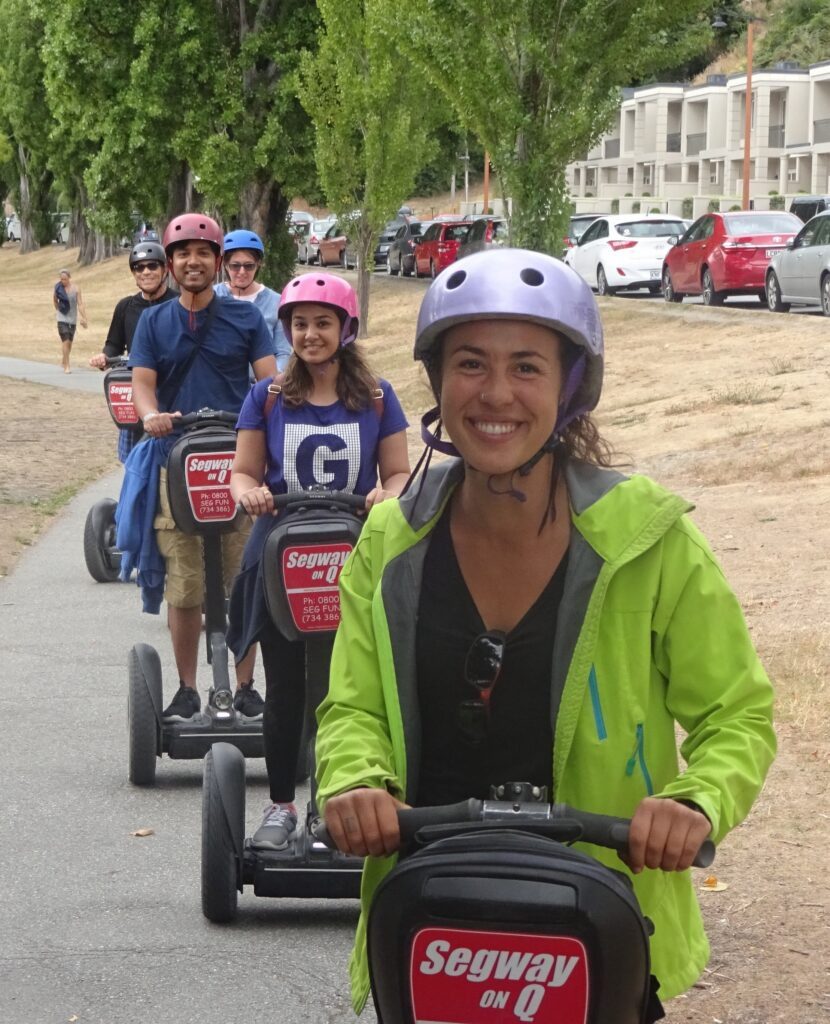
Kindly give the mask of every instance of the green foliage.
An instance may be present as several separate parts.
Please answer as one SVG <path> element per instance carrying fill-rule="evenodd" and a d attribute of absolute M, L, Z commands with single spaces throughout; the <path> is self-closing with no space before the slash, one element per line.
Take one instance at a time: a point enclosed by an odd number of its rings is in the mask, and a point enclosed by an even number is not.
<path fill-rule="evenodd" d="M 638 200 L 632 203 L 631 210 L 632 213 L 640 213 L 641 209 L 641 204 Z"/>
<path fill-rule="evenodd" d="M 720 200 L 714 198 L 709 200 L 707 207 L 707 212 L 718 212 L 720 209 Z"/>
<path fill-rule="evenodd" d="M 611 214 L 619 214 L 619 197 L 611 200 Z"/>
<path fill-rule="evenodd" d="M 830 55 L 830 4 L 825 0 L 783 0 L 776 10 L 775 17 L 768 20 L 766 33 L 758 42 L 755 55 L 756 67 L 771 65 L 780 60 L 794 60 L 805 67 L 811 64 L 827 60 Z"/>
<path fill-rule="evenodd" d="M 693 197 L 685 197 L 682 201 L 681 210 L 681 214 L 684 219 L 690 219 L 693 217 L 694 207 L 694 201 Z"/>
<path fill-rule="evenodd" d="M 770 197 L 769 206 L 770 210 L 784 210 L 785 206 L 785 196 L 776 194 Z"/>
<path fill-rule="evenodd" d="M 504 189 L 514 199 L 510 243 L 557 253 L 568 214 L 568 195 L 564 168 L 588 149 L 604 132 L 620 101 L 617 89 L 664 66 L 667 46 L 678 60 L 693 47 L 688 41 L 688 29 L 710 5 L 707 0 L 678 0 L 670 6 L 661 0 L 562 0 L 554 4 L 547 0 L 412 0 L 398 9 L 397 40 L 406 35 L 410 51 L 435 89 L 443 93 L 462 125 L 475 135 L 487 150 Z M 700 18 L 700 32 L 710 31 Z"/>

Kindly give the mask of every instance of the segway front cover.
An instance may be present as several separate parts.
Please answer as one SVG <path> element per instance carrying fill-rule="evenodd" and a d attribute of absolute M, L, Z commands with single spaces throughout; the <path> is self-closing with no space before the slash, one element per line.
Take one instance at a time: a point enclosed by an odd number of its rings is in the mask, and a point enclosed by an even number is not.
<path fill-rule="evenodd" d="M 139 431 L 143 429 L 142 422 L 133 403 L 132 386 L 132 373 L 130 369 L 125 367 L 117 367 L 106 372 L 104 378 L 104 391 L 109 411 L 115 425 L 121 428 L 129 428 Z"/>
<path fill-rule="evenodd" d="M 236 436 L 234 430 L 211 426 L 184 434 L 174 445 L 168 458 L 167 473 L 168 496 L 173 517 L 180 530 L 189 535 L 205 535 L 229 532 L 234 529 L 239 512 L 230 491 L 230 480 L 236 445 Z"/>

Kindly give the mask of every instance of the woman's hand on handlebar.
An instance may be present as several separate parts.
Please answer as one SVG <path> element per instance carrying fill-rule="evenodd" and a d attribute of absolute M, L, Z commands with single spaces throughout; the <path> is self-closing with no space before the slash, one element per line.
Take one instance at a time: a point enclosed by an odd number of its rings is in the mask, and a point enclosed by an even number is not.
<path fill-rule="evenodd" d="M 239 506 L 249 515 L 255 518 L 267 514 L 275 514 L 274 497 L 268 485 L 260 485 L 242 492 L 237 499 Z"/>
<path fill-rule="evenodd" d="M 371 856 L 387 856 L 397 851 L 400 845 L 397 810 L 405 805 L 384 789 L 374 788 L 361 788 L 349 791 L 329 799 L 325 807 L 325 823 L 331 838 L 342 852 L 360 857 Z"/>
<path fill-rule="evenodd" d="M 385 490 L 381 487 L 376 487 L 369 492 L 366 496 L 365 503 L 365 507 L 367 512 L 376 504 L 388 499 L 398 497 L 396 492 Z"/>
<path fill-rule="evenodd" d="M 636 875 L 645 867 L 667 871 L 682 871 L 690 867 L 702 843 L 710 835 L 711 825 L 707 817 L 700 811 L 670 798 L 648 797 L 639 804 L 631 821 L 628 844 L 628 855 L 622 858 Z"/>
<path fill-rule="evenodd" d="M 163 437 L 171 433 L 175 428 L 175 420 L 183 415 L 179 412 L 168 413 L 166 412 L 154 412 L 146 415 L 143 419 L 143 426 L 146 433 L 155 438 Z"/>

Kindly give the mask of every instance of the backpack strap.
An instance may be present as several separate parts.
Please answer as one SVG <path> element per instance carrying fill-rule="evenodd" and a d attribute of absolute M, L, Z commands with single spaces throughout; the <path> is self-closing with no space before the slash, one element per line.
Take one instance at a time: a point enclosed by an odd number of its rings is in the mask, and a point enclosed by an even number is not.
<path fill-rule="evenodd" d="M 277 400 L 282 390 L 282 383 L 285 377 L 283 372 L 273 377 L 267 388 L 267 396 L 263 408 L 263 414 L 266 421 L 269 419 Z M 373 406 L 379 421 L 383 417 L 385 405 L 383 389 L 379 387 L 373 390 L 372 396 Z"/>
<path fill-rule="evenodd" d="M 379 387 L 374 389 L 372 397 L 373 399 L 373 405 L 376 413 L 379 420 L 382 420 L 384 412 L 384 392 L 382 388 Z"/>

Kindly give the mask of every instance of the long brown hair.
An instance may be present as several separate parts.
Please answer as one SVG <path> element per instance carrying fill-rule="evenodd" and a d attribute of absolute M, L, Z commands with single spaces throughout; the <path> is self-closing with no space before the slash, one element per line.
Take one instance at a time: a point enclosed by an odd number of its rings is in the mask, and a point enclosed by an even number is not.
<path fill-rule="evenodd" d="M 339 362 L 336 390 L 338 399 L 351 413 L 371 407 L 379 383 L 373 373 L 363 352 L 355 341 L 340 347 L 335 357 Z M 314 379 L 305 362 L 292 352 L 284 376 L 281 393 L 286 407 L 297 407 L 308 401 L 314 389 Z"/>

